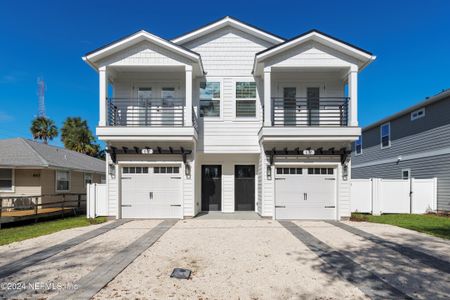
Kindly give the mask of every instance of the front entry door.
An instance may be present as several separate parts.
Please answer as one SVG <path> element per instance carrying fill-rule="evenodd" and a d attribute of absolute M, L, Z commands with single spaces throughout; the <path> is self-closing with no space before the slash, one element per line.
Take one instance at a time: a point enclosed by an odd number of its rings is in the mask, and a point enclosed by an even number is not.
<path fill-rule="evenodd" d="M 221 211 L 221 196 L 222 192 L 221 181 L 222 169 L 221 165 L 202 165 L 202 186 L 201 190 L 202 194 L 202 211 Z"/>
<path fill-rule="evenodd" d="M 255 165 L 235 165 L 235 211 L 255 211 Z"/>

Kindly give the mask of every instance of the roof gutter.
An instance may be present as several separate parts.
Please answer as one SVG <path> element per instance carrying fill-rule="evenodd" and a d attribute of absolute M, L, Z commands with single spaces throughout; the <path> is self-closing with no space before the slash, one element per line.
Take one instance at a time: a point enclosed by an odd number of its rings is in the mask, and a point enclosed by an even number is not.
<path fill-rule="evenodd" d="M 84 61 L 92 68 L 96 71 L 98 72 L 98 70 L 96 66 L 86 57 L 88 56 L 83 56 L 82 59 Z"/>

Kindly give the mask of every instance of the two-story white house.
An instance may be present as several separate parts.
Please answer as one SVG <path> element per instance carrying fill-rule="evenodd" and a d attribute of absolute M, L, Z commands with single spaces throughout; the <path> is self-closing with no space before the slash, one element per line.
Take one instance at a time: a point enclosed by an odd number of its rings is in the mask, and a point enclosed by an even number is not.
<path fill-rule="evenodd" d="M 173 39 L 168 40 L 142 30 L 86 54 L 82 59 L 99 73 L 99 122 L 96 133 L 107 145 L 107 175 L 109 214 L 118 218 L 175 218 L 192 217 L 202 211 L 220 211 L 226 213 L 244 210 L 257 212 L 261 216 L 279 219 L 342 219 L 350 216 L 350 157 L 351 145 L 361 134 L 357 117 L 358 73 L 376 58 L 371 53 L 316 30 L 312 30 L 288 40 L 230 17 L 225 17 L 217 21 Z"/>

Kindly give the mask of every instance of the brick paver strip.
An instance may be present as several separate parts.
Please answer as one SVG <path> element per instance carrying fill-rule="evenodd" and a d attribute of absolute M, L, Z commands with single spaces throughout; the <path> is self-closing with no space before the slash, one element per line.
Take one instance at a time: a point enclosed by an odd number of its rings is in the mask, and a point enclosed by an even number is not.
<path fill-rule="evenodd" d="M 148 232 L 126 247 L 112 257 L 106 262 L 100 265 L 75 283 L 78 289 L 62 291 L 52 299 L 55 300 L 80 299 L 91 299 L 96 294 L 119 274 L 141 254 L 150 247 L 166 232 L 174 225 L 176 224 L 177 220 L 165 220 L 159 224 Z"/>
<path fill-rule="evenodd" d="M 130 221 L 131 220 L 117 220 L 98 228 L 80 235 L 76 237 L 34 253 L 26 258 L 22 258 L 12 262 L 0 267 L 0 279 L 7 277 L 13 274 L 26 268 L 34 265 L 59 253 L 79 244 L 96 237 L 122 225 Z"/>
<path fill-rule="evenodd" d="M 376 275 L 364 268 L 359 264 L 341 253 L 335 250 L 292 222 L 288 221 L 278 221 L 283 226 L 311 250 L 320 258 L 329 265 L 330 269 L 326 271 L 335 272 L 336 273 L 358 288 L 369 297 L 372 299 L 413 299 L 396 288 L 392 286 Z"/>
<path fill-rule="evenodd" d="M 444 260 L 436 257 L 414 249 L 410 247 L 401 245 L 397 243 L 389 241 L 375 235 L 343 223 L 335 221 L 324 221 L 339 228 L 375 243 L 380 244 L 397 252 L 411 259 L 416 260 L 421 263 L 429 266 L 433 268 L 450 274 L 450 262 Z"/>

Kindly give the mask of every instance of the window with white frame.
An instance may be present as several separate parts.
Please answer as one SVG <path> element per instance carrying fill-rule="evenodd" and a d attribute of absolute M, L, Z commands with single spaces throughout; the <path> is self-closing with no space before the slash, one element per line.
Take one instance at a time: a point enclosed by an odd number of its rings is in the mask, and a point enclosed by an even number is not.
<path fill-rule="evenodd" d="M 200 117 L 220 117 L 221 95 L 221 91 L 220 82 L 200 82 Z"/>
<path fill-rule="evenodd" d="M 236 100 L 236 117 L 256 117 L 256 99 L 257 95 L 256 88 L 256 82 L 236 82 L 236 88 L 235 92 Z"/>
<path fill-rule="evenodd" d="M 410 169 L 404 169 L 400 172 L 402 172 L 402 178 L 403 180 L 407 180 L 410 179 L 410 173 L 411 173 Z"/>
<path fill-rule="evenodd" d="M 85 185 L 90 184 L 93 182 L 93 175 L 88 173 L 85 173 L 84 176 L 84 183 Z"/>
<path fill-rule="evenodd" d="M 68 171 L 56 171 L 56 191 L 60 192 L 65 191 L 69 191 L 70 189 L 70 172 Z"/>
<path fill-rule="evenodd" d="M 412 112 L 411 115 L 411 121 L 421 118 L 425 116 L 425 108 L 422 108 Z"/>
<path fill-rule="evenodd" d="M 358 155 L 362 154 L 362 136 L 358 136 L 360 137 L 356 140 L 355 145 L 355 151 L 356 155 Z"/>
<path fill-rule="evenodd" d="M 385 148 L 390 147 L 391 143 L 390 134 L 390 123 L 385 123 L 387 124 L 383 124 L 380 128 L 381 142 L 381 148 Z"/>
<path fill-rule="evenodd" d="M 0 169 L 0 191 L 13 191 L 13 170 L 11 169 Z"/>

